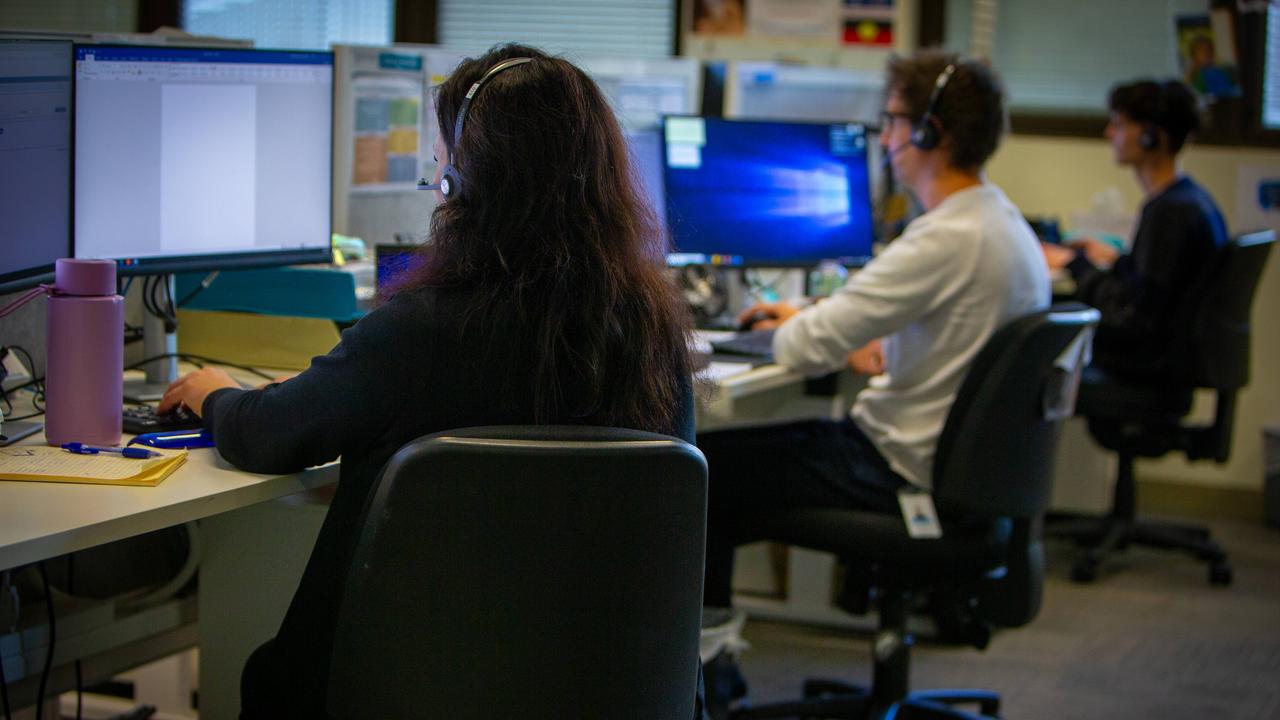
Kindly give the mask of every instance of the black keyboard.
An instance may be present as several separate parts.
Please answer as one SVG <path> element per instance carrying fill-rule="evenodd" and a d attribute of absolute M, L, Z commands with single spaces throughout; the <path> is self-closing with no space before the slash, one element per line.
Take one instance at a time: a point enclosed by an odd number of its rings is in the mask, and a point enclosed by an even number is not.
<path fill-rule="evenodd" d="M 711 343 L 713 350 L 717 353 L 744 356 L 758 358 L 772 358 L 772 342 L 774 334 L 774 329 L 742 332 L 729 339 L 717 341 Z"/>
<path fill-rule="evenodd" d="M 202 427 L 202 420 L 183 406 L 172 412 L 162 415 L 157 414 L 154 408 L 149 406 L 134 406 L 125 408 L 122 415 L 122 429 L 124 433 L 135 434 L 162 432 L 177 430 L 193 429 Z"/>

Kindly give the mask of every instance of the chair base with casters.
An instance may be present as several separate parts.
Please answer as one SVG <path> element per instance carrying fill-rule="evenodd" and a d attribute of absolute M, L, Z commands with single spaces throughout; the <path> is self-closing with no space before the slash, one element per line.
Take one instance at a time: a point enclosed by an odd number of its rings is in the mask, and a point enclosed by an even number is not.
<path fill-rule="evenodd" d="M 731 719 L 810 717 L 861 720 L 865 718 L 976 719 L 998 717 L 1000 705 L 999 695 L 990 691 L 971 689 L 927 690 L 912 692 L 908 691 L 909 653 L 913 640 L 906 627 L 911 594 L 904 591 L 881 592 L 878 600 L 880 623 L 872 640 L 873 678 L 870 687 L 830 679 L 807 679 L 803 685 L 803 699 L 740 709 L 728 714 Z M 976 707 L 977 714 L 964 711 L 962 705 Z"/>
<path fill-rule="evenodd" d="M 1040 534 L 1050 491 L 1052 458 L 1063 419 L 1071 415 L 1083 352 L 1100 314 L 1077 304 L 1035 313 L 1015 320 L 994 334 L 971 364 L 947 416 L 934 457 L 931 497 L 942 527 L 941 538 L 914 538 L 899 515 L 830 507 L 791 510 L 768 519 L 761 535 L 767 539 L 836 555 L 846 572 L 838 606 L 853 614 L 865 614 L 875 605 L 880 620 L 872 644 L 873 668 L 870 687 L 814 679 L 804 684 L 804 697 L 795 701 L 733 710 L 728 718 L 990 718 L 999 715 L 999 695 L 981 690 L 909 691 L 909 653 L 913 641 L 906 624 L 917 597 L 951 605 L 965 638 L 978 649 L 987 645 L 992 627 L 1019 627 L 1033 620 L 1041 604 L 1045 559 Z"/>
<path fill-rule="evenodd" d="M 1195 427 L 1182 424 L 1182 419 L 1192 408 L 1192 390 L 1143 385 L 1119 379 L 1094 367 L 1084 372 L 1078 404 L 1079 413 L 1088 418 L 1090 434 L 1100 446 L 1118 453 L 1118 466 L 1111 510 L 1099 519 L 1072 515 L 1056 516 L 1049 533 L 1075 540 L 1083 549 L 1072 566 L 1071 578 L 1082 583 L 1094 581 L 1106 560 L 1134 545 L 1181 551 L 1207 564 L 1209 582 L 1217 587 L 1231 585 L 1234 573 L 1227 555 L 1205 526 L 1137 519 L 1136 511 L 1136 487 L 1135 464 L 1138 457 L 1159 457 L 1170 452 L 1181 452 L 1191 460 L 1216 458 L 1216 448 L 1223 442 L 1219 435 L 1221 426 L 1227 426 L 1234 409 L 1234 395 L 1219 394 L 1216 414 L 1219 419 L 1211 426 Z"/>
<path fill-rule="evenodd" d="M 1124 378 L 1093 368 L 1086 369 L 1080 389 L 1077 414 L 1088 418 L 1090 434 L 1101 446 L 1119 453 L 1119 467 L 1111 513 L 1099 520 L 1072 523 L 1053 531 L 1076 539 L 1087 547 L 1073 568 L 1072 578 L 1083 582 L 1095 579 L 1102 561 L 1133 543 L 1184 551 L 1208 564 L 1210 584 L 1225 586 L 1232 582 L 1232 569 L 1222 548 L 1211 540 L 1207 528 L 1140 521 L 1136 518 L 1135 460 L 1139 457 L 1159 457 L 1175 451 L 1190 460 L 1211 459 L 1221 464 L 1229 459 L 1236 397 L 1249 382 L 1252 302 L 1276 233 L 1269 230 L 1238 235 L 1224 245 L 1191 285 L 1180 290 L 1185 301 L 1175 312 L 1171 326 L 1176 332 L 1167 352 L 1178 361 L 1163 380 L 1136 375 Z M 1213 422 L 1205 426 L 1186 423 L 1195 388 L 1210 390 L 1217 396 Z"/>
<path fill-rule="evenodd" d="M 971 626 L 966 633 L 972 646 L 982 649 L 990 638 L 992 625 L 983 620 L 977 604 L 992 593 L 980 586 L 999 583 L 1003 578 L 985 578 L 986 573 L 1000 575 L 1001 550 L 1012 536 L 1031 531 L 1022 523 L 1016 531 L 1011 523 L 943 526 L 949 545 L 944 549 L 927 544 L 931 541 L 903 539 L 902 519 L 888 515 L 837 510 L 811 510 L 794 512 L 781 519 L 770 534 L 781 541 L 815 549 L 830 549 L 835 545 L 871 548 L 898 560 L 891 566 L 870 563 L 866 556 L 842 556 L 847 578 L 837 604 L 851 614 L 864 615 L 874 607 L 880 617 L 871 645 L 873 660 L 872 679 L 869 687 L 828 679 L 808 679 L 803 685 L 803 698 L 791 701 L 739 708 L 723 716 L 735 720 L 763 718 L 832 718 L 861 720 L 875 718 L 976 719 L 998 717 L 1001 702 L 997 693 L 971 689 L 909 691 L 910 650 L 915 641 L 908 629 L 908 619 L 916 599 L 944 588 L 948 596 L 962 597 L 973 604 L 961 607 Z M 1033 614 L 1039 595 L 1026 599 L 1033 607 L 1010 626 Z M 1038 556 L 1039 543 L 1031 543 L 1032 555 Z"/>

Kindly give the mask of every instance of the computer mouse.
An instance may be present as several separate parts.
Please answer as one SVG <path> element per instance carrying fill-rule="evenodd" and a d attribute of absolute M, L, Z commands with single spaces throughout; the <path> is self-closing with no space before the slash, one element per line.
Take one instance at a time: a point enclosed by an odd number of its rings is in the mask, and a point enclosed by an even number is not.
<path fill-rule="evenodd" d="M 750 315 L 738 325 L 737 330 L 741 332 L 753 331 L 755 323 L 767 320 L 772 320 L 773 316 L 764 311 L 756 311 Z"/>

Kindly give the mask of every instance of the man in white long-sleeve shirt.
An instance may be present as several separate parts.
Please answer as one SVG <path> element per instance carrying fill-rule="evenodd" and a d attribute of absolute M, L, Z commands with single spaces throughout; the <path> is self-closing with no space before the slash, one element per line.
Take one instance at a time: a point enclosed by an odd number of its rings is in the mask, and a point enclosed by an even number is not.
<path fill-rule="evenodd" d="M 761 304 L 744 311 L 743 318 L 766 316 L 756 327 L 779 326 L 772 344 L 777 362 L 814 376 L 846 366 L 875 375 L 843 421 L 821 420 L 699 435 L 698 441 L 711 469 L 705 605 L 728 606 L 734 546 L 759 539 L 761 519 L 799 507 L 843 507 L 897 513 L 897 492 L 910 487 L 929 490 L 936 442 L 967 368 L 990 336 L 1009 321 L 1047 306 L 1051 289 L 1039 244 L 1019 212 L 998 187 L 984 180 L 981 168 L 996 149 L 1005 124 L 1002 87 L 992 71 L 982 64 L 933 51 L 890 61 L 880 143 L 896 176 L 916 197 L 926 212 L 832 297 L 803 311 L 785 303 Z"/>

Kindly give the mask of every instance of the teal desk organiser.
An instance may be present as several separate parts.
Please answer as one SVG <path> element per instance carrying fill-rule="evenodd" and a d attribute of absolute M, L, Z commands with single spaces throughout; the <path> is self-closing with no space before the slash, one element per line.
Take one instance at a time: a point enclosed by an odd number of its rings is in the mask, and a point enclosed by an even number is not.
<path fill-rule="evenodd" d="M 209 287 L 197 294 L 183 309 L 245 312 L 272 315 L 329 319 L 341 323 L 353 323 L 365 313 L 357 308 L 355 276 L 340 268 L 318 267 L 285 267 L 221 272 Z M 207 273 L 181 273 L 176 275 L 176 298 L 184 298 L 197 288 Z"/>

